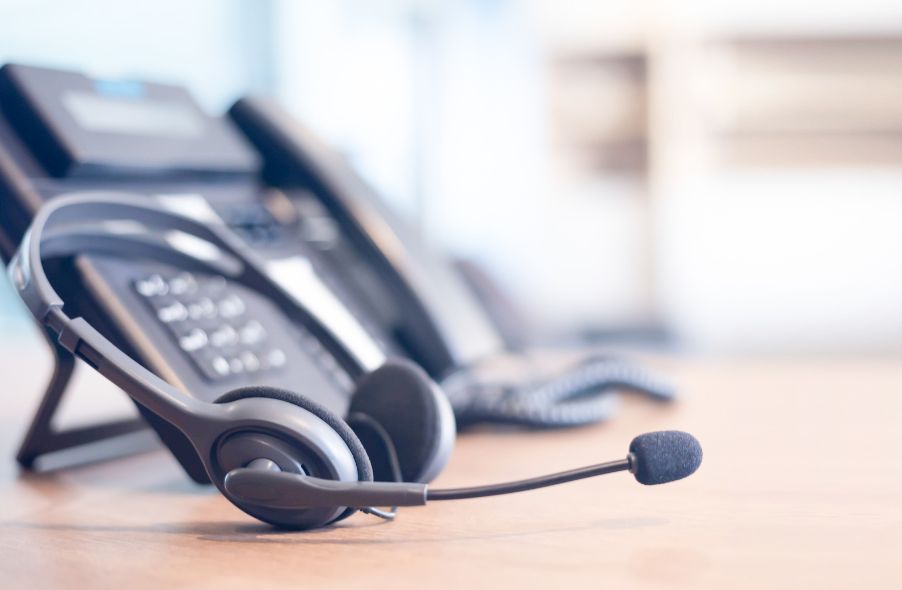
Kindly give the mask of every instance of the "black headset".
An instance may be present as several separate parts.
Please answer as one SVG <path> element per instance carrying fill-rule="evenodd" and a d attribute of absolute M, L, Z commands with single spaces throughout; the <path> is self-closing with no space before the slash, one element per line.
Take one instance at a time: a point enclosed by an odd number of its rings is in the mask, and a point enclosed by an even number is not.
<path fill-rule="evenodd" d="M 89 252 L 151 258 L 188 269 L 217 273 L 260 292 L 292 318 L 301 317 L 332 345 L 341 363 L 353 369 L 354 363 L 323 327 L 261 270 L 263 266 L 223 225 L 202 223 L 164 209 L 145 197 L 118 194 L 88 193 L 56 197 L 39 210 L 9 266 L 9 277 L 31 313 L 64 347 L 122 389 L 141 407 L 174 426 L 189 440 L 214 485 L 238 508 L 265 522 L 287 528 L 306 529 L 329 525 L 359 510 L 390 519 L 395 513 L 374 507 L 423 505 L 429 500 L 450 500 L 511 493 L 629 469 L 642 484 L 656 484 L 683 478 L 697 470 L 702 450 L 693 436 L 677 431 L 651 433 L 635 438 L 625 459 L 517 482 L 448 490 L 430 490 L 424 483 L 434 478 L 449 460 L 455 436 L 454 416 L 446 396 L 421 368 L 407 361 L 391 360 L 367 375 L 357 367 L 357 384 L 345 419 L 299 393 L 270 387 L 247 387 L 228 392 L 209 404 L 175 388 L 136 362 L 80 317 L 69 317 L 45 272 L 42 261 Z M 172 246 L 165 236 L 177 231 L 215 246 L 199 255 Z"/>
<path fill-rule="evenodd" d="M 379 464 L 396 465 L 398 473 L 383 473 L 383 479 L 400 477 L 407 481 L 430 481 L 442 470 L 450 455 L 455 435 L 454 417 L 448 402 L 436 384 L 418 366 L 404 360 L 391 360 L 375 371 L 360 377 L 348 409 L 348 421 L 297 392 L 267 387 L 247 387 L 228 392 L 209 404 L 178 390 L 130 358 L 82 318 L 67 316 L 61 299 L 48 280 L 42 261 L 89 252 L 152 258 L 188 269 L 216 272 L 261 292 L 291 315 L 303 312 L 277 284 L 260 271 L 261 267 L 223 225 L 204 224 L 161 208 L 144 197 L 97 193 L 58 197 L 40 209 L 8 269 L 13 283 L 34 317 L 51 331 L 61 345 L 103 374 L 144 408 L 174 426 L 189 439 L 213 484 L 241 509 L 262 520 L 285 527 L 306 528 L 321 526 L 350 515 L 354 510 L 334 506 L 289 510 L 242 501 L 229 492 L 224 482 L 229 472 L 264 458 L 266 469 L 343 482 L 373 481 L 374 472 L 370 454 L 383 458 Z M 216 247 L 204 260 L 173 247 L 161 236 L 174 230 L 200 239 Z M 147 231 L 124 231 L 109 222 L 138 220 Z"/>

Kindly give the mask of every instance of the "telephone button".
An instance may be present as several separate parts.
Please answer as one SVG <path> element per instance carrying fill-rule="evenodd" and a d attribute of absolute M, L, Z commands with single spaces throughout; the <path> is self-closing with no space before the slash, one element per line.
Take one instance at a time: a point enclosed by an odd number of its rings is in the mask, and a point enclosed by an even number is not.
<path fill-rule="evenodd" d="M 169 291 L 172 295 L 177 296 L 194 293 L 197 289 L 197 281 L 192 273 L 184 272 L 171 279 L 168 283 Z"/>
<path fill-rule="evenodd" d="M 168 283 L 159 274 L 155 274 L 143 279 L 135 281 L 134 285 L 138 293 L 144 297 L 149 298 L 167 294 L 169 291 Z"/>
<path fill-rule="evenodd" d="M 243 300 L 235 294 L 231 294 L 219 301 L 218 307 L 219 315 L 224 318 L 229 319 L 242 315 L 246 308 Z"/>
<path fill-rule="evenodd" d="M 237 332 L 230 324 L 224 324 L 210 334 L 210 341 L 214 347 L 220 348 L 234 345 L 239 342 L 239 337 Z"/>
<path fill-rule="evenodd" d="M 262 324 L 255 320 L 251 320 L 239 329 L 239 338 L 241 343 L 248 346 L 253 346 L 260 343 L 266 339 L 266 332 Z"/>
<path fill-rule="evenodd" d="M 228 362 L 230 370 L 232 374 L 238 374 L 243 373 L 245 369 L 244 364 L 241 359 L 232 357 Z"/>
<path fill-rule="evenodd" d="M 228 361 L 222 356 L 215 356 L 210 362 L 210 367 L 213 369 L 214 373 L 220 377 L 224 377 L 230 374 L 230 365 Z"/>
<path fill-rule="evenodd" d="M 209 297 L 205 297 L 197 301 L 191 303 L 187 306 L 190 319 L 194 320 L 209 319 L 215 318 L 218 312 L 216 304 Z"/>
<path fill-rule="evenodd" d="M 208 337 L 205 331 L 199 328 L 195 328 L 190 330 L 187 334 L 179 338 L 179 345 L 183 351 L 190 353 L 197 351 L 205 347 L 208 342 Z"/>
<path fill-rule="evenodd" d="M 268 367 L 274 368 L 278 368 L 284 366 L 287 360 L 285 353 L 280 349 L 276 348 L 271 350 L 266 354 L 265 359 Z"/>
<path fill-rule="evenodd" d="M 246 371 L 250 372 L 254 372 L 258 371 L 261 367 L 261 363 L 258 357 L 252 352 L 248 351 L 241 352 L 240 358 Z"/>
<path fill-rule="evenodd" d="M 175 322 L 179 322 L 188 319 L 189 315 L 188 309 L 184 304 L 179 301 L 176 301 L 161 307 L 157 311 L 157 316 L 160 321 L 165 324 L 169 324 Z"/>

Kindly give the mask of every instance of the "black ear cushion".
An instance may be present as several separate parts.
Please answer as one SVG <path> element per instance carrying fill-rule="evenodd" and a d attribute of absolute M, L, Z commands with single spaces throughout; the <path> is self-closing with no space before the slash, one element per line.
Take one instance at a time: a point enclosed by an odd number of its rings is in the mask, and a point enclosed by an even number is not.
<path fill-rule="evenodd" d="M 214 403 L 226 403 L 248 398 L 268 398 L 287 402 L 304 409 L 310 412 L 325 422 L 337 432 L 347 445 L 351 452 L 356 464 L 360 481 L 373 481 L 373 475 L 372 466 L 363 445 L 348 424 L 338 416 L 320 404 L 291 391 L 276 388 L 261 386 L 251 386 L 233 390 L 216 399 Z"/>
<path fill-rule="evenodd" d="M 420 367 L 408 361 L 392 360 L 361 379 L 358 384 L 348 411 L 349 420 L 356 425 L 352 419 L 355 414 L 364 414 L 376 421 L 388 435 L 396 450 L 404 481 L 417 481 L 436 454 L 441 441 L 441 416 L 436 397 L 437 393 L 430 378 Z M 377 458 L 384 455 L 384 448 L 375 437 L 365 435 L 362 427 L 358 432 L 375 464 L 377 480 L 387 481 L 392 479 L 386 462 Z"/>

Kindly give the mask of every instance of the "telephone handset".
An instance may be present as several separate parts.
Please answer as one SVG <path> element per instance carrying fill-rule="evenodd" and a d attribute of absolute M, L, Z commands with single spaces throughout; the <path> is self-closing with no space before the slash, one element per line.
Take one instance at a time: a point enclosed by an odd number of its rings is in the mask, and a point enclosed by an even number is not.
<path fill-rule="evenodd" d="M 547 368 L 547 360 L 506 340 L 505 335 L 456 268 L 379 199 L 345 162 L 277 104 L 262 98 L 243 98 L 234 104 L 228 114 L 262 156 L 264 182 L 283 191 L 296 204 L 311 202 L 314 211 L 319 207 L 340 227 L 340 237 L 331 248 L 331 268 L 339 269 L 346 285 L 367 295 L 381 326 L 399 352 L 416 361 L 440 382 L 455 411 L 459 425 L 481 422 L 507 423 L 541 428 L 580 425 L 608 419 L 617 407 L 617 397 L 609 395 L 611 388 L 631 390 L 664 402 L 674 397 L 673 388 L 623 360 L 581 351 L 565 367 Z"/>
<path fill-rule="evenodd" d="M 235 102 L 228 114 L 262 155 L 264 181 L 280 188 L 300 203 L 312 196 L 341 227 L 341 255 L 348 264 L 337 264 L 347 269 L 346 279 L 366 291 L 378 284 L 382 292 L 378 296 L 385 326 L 406 354 L 438 378 L 457 368 L 503 350 L 502 339 L 472 292 L 446 259 L 419 236 L 418 232 L 387 207 L 342 159 L 273 101 L 261 98 L 245 98 Z"/>

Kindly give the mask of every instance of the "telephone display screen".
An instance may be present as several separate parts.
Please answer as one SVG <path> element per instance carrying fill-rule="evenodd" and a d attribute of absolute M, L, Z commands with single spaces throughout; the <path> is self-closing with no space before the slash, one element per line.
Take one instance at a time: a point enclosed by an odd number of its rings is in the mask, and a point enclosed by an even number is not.
<path fill-rule="evenodd" d="M 203 132 L 204 122 L 182 102 L 170 100 L 136 100 L 128 98 L 110 97 L 78 91 L 66 92 L 62 97 L 62 102 L 69 114 L 84 130 L 92 132 L 186 138 L 197 137 Z"/>
<path fill-rule="evenodd" d="M 107 178 L 111 173 L 123 178 L 130 176 L 170 177 L 180 175 L 255 175 L 259 170 L 259 158 L 241 136 L 219 117 L 205 114 L 186 89 L 172 85 L 96 79 L 77 73 L 9 64 L 0 68 L 0 108 L 50 176 Z"/>

